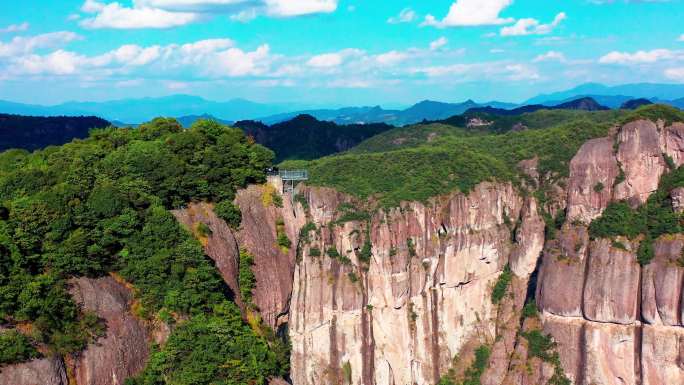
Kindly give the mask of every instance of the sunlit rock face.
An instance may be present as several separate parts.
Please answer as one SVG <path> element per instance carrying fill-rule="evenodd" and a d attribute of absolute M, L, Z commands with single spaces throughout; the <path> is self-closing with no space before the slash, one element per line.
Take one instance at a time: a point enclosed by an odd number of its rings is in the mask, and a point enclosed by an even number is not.
<path fill-rule="evenodd" d="M 537 289 L 537 303 L 542 312 L 544 330 L 554 337 L 562 364 L 568 377 L 576 384 L 594 385 L 661 384 L 684 384 L 684 352 L 682 320 L 682 292 L 684 269 L 680 261 L 684 244 L 684 235 L 663 236 L 654 242 L 654 260 L 644 267 L 637 264 L 636 256 L 639 240 L 590 240 L 587 234 L 587 225 L 600 214 L 611 201 L 625 200 L 635 207 L 644 203 L 657 188 L 660 179 L 667 170 L 666 154 L 678 167 L 684 161 L 684 126 L 680 124 L 667 126 L 661 121 L 656 123 L 642 120 L 624 125 L 613 137 L 593 140 L 584 144 L 571 164 L 568 199 L 568 219 L 556 241 L 547 239 Z M 681 188 L 670 192 L 674 211 L 681 211 Z M 603 190 L 590 188 L 600 182 L 604 185 Z M 616 166 L 623 177 L 621 181 L 615 177 Z"/>
<path fill-rule="evenodd" d="M 684 125 L 666 126 L 663 122 L 635 121 L 620 128 L 611 136 L 586 142 L 571 162 L 567 188 L 545 204 L 558 210 L 567 209 L 567 221 L 553 239 L 544 239 L 544 225 L 534 199 L 525 198 L 509 185 L 483 183 L 468 194 L 455 194 L 425 203 L 404 203 L 401 208 L 375 214 L 368 222 L 351 222 L 329 225 L 340 217 L 336 206 L 349 200 L 330 190 L 304 189 L 310 209 L 309 218 L 320 230 L 302 244 L 295 268 L 289 326 L 293 345 L 292 376 L 294 384 L 322 384 L 346 382 L 357 384 L 433 384 L 449 368 L 451 360 L 475 337 L 492 342 L 492 356 L 482 381 L 486 384 L 544 384 L 553 376 L 553 367 L 544 361 L 515 361 L 528 353 L 524 339 L 516 338 L 520 311 L 530 286 L 528 279 L 541 259 L 533 285 L 542 323 L 536 326 L 555 339 L 563 372 L 576 384 L 681 384 L 684 373 L 684 348 L 681 344 L 683 267 L 677 264 L 684 242 L 681 236 L 666 236 L 656 241 L 654 262 L 642 268 L 635 260 L 640 240 L 589 239 L 587 227 L 612 201 L 625 200 L 635 208 L 646 201 L 668 169 L 665 154 L 678 166 L 684 159 Z M 507 263 L 515 274 L 508 295 L 499 305 L 491 305 L 491 287 Z M 373 252 L 366 270 L 358 259 L 367 235 Z M 333 245 L 349 262 L 327 256 L 325 251 Z M 671 192 L 674 210 L 679 209 L 678 191 Z M 519 166 L 534 173 L 534 160 Z M 510 222 L 518 223 L 512 236 Z M 525 364 L 530 370 L 518 370 Z"/>
<path fill-rule="evenodd" d="M 295 384 L 323 384 L 350 381 L 355 384 L 435 384 L 466 342 L 472 339 L 493 339 L 496 334 L 497 311 L 491 300 L 491 289 L 507 263 L 525 281 L 521 286 L 524 294 L 527 279 L 534 269 L 543 245 L 544 225 L 538 214 L 535 200 L 524 200 L 510 184 L 483 183 L 468 194 L 454 194 L 425 204 L 407 203 L 398 208 L 376 213 L 367 222 L 355 221 L 340 223 L 337 207 L 341 201 L 333 191 L 307 188 L 302 192 L 307 196 L 311 220 L 319 230 L 310 233 L 308 242 L 300 242 L 300 257 L 295 270 L 289 325 L 292 344 L 292 379 Z M 372 254 L 366 268 L 360 259 L 366 238 L 370 241 Z M 325 252 L 333 247 L 342 257 L 332 258 Z"/>

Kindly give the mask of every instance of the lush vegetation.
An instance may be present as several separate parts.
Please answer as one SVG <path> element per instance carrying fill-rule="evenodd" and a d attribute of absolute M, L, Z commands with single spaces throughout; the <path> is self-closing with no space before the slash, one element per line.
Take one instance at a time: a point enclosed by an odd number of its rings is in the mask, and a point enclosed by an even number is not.
<path fill-rule="evenodd" d="M 265 385 L 269 377 L 285 375 L 289 364 L 269 346 L 265 339 L 256 338 L 252 329 L 241 320 L 240 314 L 234 304 L 227 303 L 216 308 L 212 314 L 201 314 L 182 324 L 176 329 L 162 349 L 152 355 L 145 371 L 136 378 L 127 380 L 126 385 L 157 385 L 162 384 L 185 385 L 242 385 L 246 384 Z"/>
<path fill-rule="evenodd" d="M 11 331 L 0 332 L 0 365 L 21 362 L 40 356 L 38 352 L 32 345 L 30 339 L 26 336 L 14 330 L 9 330 Z"/>
<path fill-rule="evenodd" d="M 269 126 L 260 122 L 250 121 L 239 121 L 234 125 L 242 129 L 259 143 L 275 151 L 277 161 L 289 159 L 313 159 L 347 150 L 373 136 L 393 128 L 385 123 L 340 125 L 327 121 L 320 121 L 309 115 L 300 115 L 292 119 Z"/>
<path fill-rule="evenodd" d="M 214 211 L 218 217 L 222 219 L 233 229 L 239 229 L 242 219 L 242 214 L 239 208 L 234 204 L 230 201 L 224 200 L 215 205 Z"/>
<path fill-rule="evenodd" d="M 590 139 L 607 135 L 611 126 L 640 118 L 684 121 L 683 113 L 669 106 L 651 105 L 632 111 L 596 111 L 542 110 L 517 116 L 476 115 L 492 123 L 490 126 L 467 128 L 468 114 L 438 123 L 424 124 L 393 129 L 369 139 L 347 152 L 310 161 L 287 161 L 282 163 L 283 168 L 307 168 L 310 172 L 309 184 L 329 186 L 364 199 L 372 197 L 382 206 L 395 206 L 403 200 L 424 201 L 431 197 L 457 190 L 468 192 L 479 182 L 491 180 L 519 181 L 520 173 L 516 166 L 519 161 L 539 157 L 539 173 L 552 179 L 567 176 L 569 162 L 583 143 Z"/>
<path fill-rule="evenodd" d="M 606 208 L 601 217 L 593 221 L 589 227 L 589 233 L 592 238 L 613 238 L 619 236 L 625 236 L 631 239 L 635 239 L 639 236 L 644 235 L 637 251 L 637 258 L 640 264 L 644 265 L 649 263 L 653 257 L 653 249 L 652 242 L 663 234 L 672 234 L 684 232 L 684 216 L 674 212 L 670 195 L 671 189 L 684 186 L 684 167 L 680 167 L 662 176 L 658 188 L 649 198 L 646 203 L 635 209 L 631 208 L 627 202 L 613 202 Z"/>
<path fill-rule="evenodd" d="M 557 345 L 549 335 L 545 335 L 539 330 L 535 329 L 527 332 L 521 332 L 520 335 L 528 341 L 528 357 L 535 357 L 540 359 L 545 362 L 551 363 L 554 367 L 554 375 L 548 380 L 548 385 L 570 385 L 571 381 L 566 376 L 561 364 L 559 353 L 555 349 Z"/>
<path fill-rule="evenodd" d="M 250 183 L 264 182 L 263 170 L 271 164 L 274 153 L 248 140 L 241 131 L 207 121 L 199 121 L 190 130 L 183 130 L 175 120 L 158 119 L 135 129 L 102 129 L 93 131 L 89 138 L 35 152 L 8 151 L 0 154 L 0 318 L 3 324 L 30 324 L 29 345 L 22 339 L 17 352 L 1 347 L 2 354 L 11 360 L 29 358 L 34 354 L 27 346 L 42 345 L 52 352 L 63 354 L 78 351 L 105 331 L 94 315 L 81 312 L 67 292 L 67 281 L 74 276 L 96 277 L 116 273 L 135 287 L 137 316 L 148 318 L 158 317 L 170 321 L 186 319 L 174 332 L 167 347 L 155 355 L 139 384 L 215 384 L 205 373 L 249 383 L 263 383 L 265 377 L 281 374 L 283 357 L 275 357 L 269 352 L 267 339 L 244 324 L 238 310 L 229 300 L 229 290 L 197 240 L 175 220 L 169 211 L 193 200 L 232 201 L 236 189 Z M 7 335 L 0 343 L 7 345 Z"/>
<path fill-rule="evenodd" d="M 245 249 L 240 249 L 239 262 L 238 283 L 240 290 L 241 299 L 246 305 L 253 306 L 253 291 L 256 287 L 256 278 L 252 270 L 254 262 L 253 256 Z"/>
<path fill-rule="evenodd" d="M 503 299 L 510 284 L 513 277 L 513 275 L 509 265 L 505 265 L 503 272 L 499 276 L 493 288 L 491 297 L 492 303 L 497 304 Z"/>
<path fill-rule="evenodd" d="M 490 355 L 491 355 L 491 348 L 486 345 L 482 345 L 475 350 L 475 360 L 465 371 L 463 380 L 457 382 L 454 378 L 454 374 L 450 373 L 440 379 L 438 385 L 481 385 L 481 377 L 487 367 Z"/>
<path fill-rule="evenodd" d="M 286 168 L 307 168 L 310 172 L 310 184 L 330 186 L 362 198 L 376 197 L 382 206 L 393 206 L 404 200 L 425 200 L 433 196 L 456 190 L 467 192 L 480 182 L 488 180 L 517 180 L 518 172 L 515 165 L 522 160 L 539 156 L 539 171 L 557 177 L 568 175 L 568 163 L 581 145 L 588 139 L 606 135 L 611 124 L 613 115 L 603 112 L 590 114 L 585 112 L 563 115 L 568 121 L 543 129 L 531 129 L 518 132 L 494 133 L 468 132 L 463 128 L 429 125 L 398 129 L 379 135 L 349 152 L 312 161 L 288 161 L 281 165 Z M 540 120 L 549 113 L 537 111 Z"/>

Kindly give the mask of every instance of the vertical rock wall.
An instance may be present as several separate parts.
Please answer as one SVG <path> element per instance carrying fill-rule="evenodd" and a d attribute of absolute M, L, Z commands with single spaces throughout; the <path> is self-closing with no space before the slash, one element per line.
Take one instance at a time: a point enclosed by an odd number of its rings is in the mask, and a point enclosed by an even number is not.
<path fill-rule="evenodd" d="M 456 194 L 424 204 L 408 203 L 399 208 L 377 213 L 366 223 L 362 221 L 339 222 L 340 212 L 327 192 L 317 189 L 306 189 L 310 210 L 310 219 L 319 230 L 309 233 L 310 242 L 300 243 L 300 258 L 295 270 L 290 319 L 290 335 L 292 343 L 292 378 L 294 384 L 433 384 L 450 367 L 452 359 L 469 340 L 493 341 L 496 334 L 496 308 L 489 297 L 494 283 L 508 262 L 523 281 L 523 294 L 526 289 L 526 280 L 534 269 L 543 245 L 543 225 L 533 200 L 524 201 L 510 184 L 483 183 L 468 195 Z M 359 259 L 368 236 L 372 247 L 372 255 L 367 265 Z M 335 248 L 342 257 L 332 258 L 325 251 Z M 511 240 L 517 221 L 519 225 L 515 241 Z"/>

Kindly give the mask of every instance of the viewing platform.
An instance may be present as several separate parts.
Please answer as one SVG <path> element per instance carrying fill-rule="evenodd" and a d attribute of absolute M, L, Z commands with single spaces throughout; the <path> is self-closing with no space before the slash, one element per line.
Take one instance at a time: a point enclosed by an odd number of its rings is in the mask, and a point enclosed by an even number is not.
<path fill-rule="evenodd" d="M 301 181 L 305 181 L 309 179 L 308 170 L 280 170 L 276 168 L 267 169 L 268 181 L 283 193 L 290 193 L 294 192 L 296 184 Z"/>

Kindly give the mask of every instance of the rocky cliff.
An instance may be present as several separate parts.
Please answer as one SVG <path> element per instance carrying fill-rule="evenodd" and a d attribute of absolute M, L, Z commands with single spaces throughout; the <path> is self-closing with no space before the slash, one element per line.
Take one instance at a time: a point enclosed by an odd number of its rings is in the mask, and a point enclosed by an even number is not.
<path fill-rule="evenodd" d="M 655 259 L 643 268 L 635 261 L 639 239 L 590 239 L 586 228 L 612 201 L 625 201 L 634 207 L 644 204 L 668 168 L 669 157 L 677 167 L 684 162 L 684 125 L 640 120 L 615 129 L 612 136 L 588 141 L 571 162 L 570 176 L 549 187 L 556 192 L 542 209 L 532 197 L 506 184 L 483 183 L 468 194 L 458 193 L 422 204 L 412 203 L 359 220 L 340 207 L 350 202 L 360 211 L 364 204 L 326 189 L 302 188 L 308 208 L 294 207 L 313 224 L 299 241 L 298 259 L 295 266 L 289 320 L 292 347 L 292 377 L 294 384 L 348 383 L 359 384 L 434 384 L 460 358 L 467 357 L 474 343 L 491 345 L 491 357 L 481 383 L 493 384 L 544 383 L 558 380 L 560 372 L 575 384 L 684 384 L 684 355 L 682 289 L 684 268 L 678 263 L 684 242 L 681 235 L 665 236 L 655 241 Z M 555 369 L 551 359 L 530 361 L 525 340 L 515 334 L 538 329 L 553 337 L 559 357 L 559 369 Z M 540 210 L 555 213 L 565 210 L 567 219 L 555 236 L 545 236 Z M 496 305 L 491 298 L 492 288 L 507 264 L 513 273 L 507 296 Z M 534 295 L 541 314 L 537 324 L 520 316 L 525 299 Z M 673 191 L 673 203 L 677 210 L 678 194 Z M 534 170 L 534 161 L 520 166 Z M 541 185 L 544 176 L 531 175 Z M 540 257 L 540 269 L 530 280 Z M 518 371 L 520 364 L 535 370 Z"/>
<path fill-rule="evenodd" d="M 684 235 L 664 235 L 654 241 L 654 257 L 650 264 L 639 266 L 636 256 L 641 238 L 590 239 L 588 227 L 613 201 L 627 201 L 633 208 L 644 204 L 670 166 L 684 164 L 684 125 L 640 120 L 614 129 L 610 136 L 585 142 L 571 163 L 568 178 L 539 175 L 536 159 L 520 162 L 520 170 L 529 176 L 521 186 L 499 182 L 481 183 L 467 194 L 455 193 L 422 203 L 409 202 L 385 211 L 329 188 L 299 186 L 296 194 L 278 197 L 282 187 L 278 179 L 240 191 L 235 199 L 243 214 L 240 229 L 234 231 L 215 215 L 209 203 L 195 203 L 173 213 L 192 232 L 200 222 L 208 225 L 209 233 L 198 236 L 247 317 L 259 313 L 264 324 L 288 336 L 292 344 L 291 377 L 293 385 L 336 384 L 374 385 L 435 384 L 444 376 L 456 380 L 471 374 L 478 348 L 486 346 L 488 352 L 480 380 L 481 384 L 567 384 L 564 379 L 579 385 L 684 384 L 684 265 L 682 261 Z M 106 335 L 77 357 L 45 358 L 1 369 L 0 383 L 23 385 L 122 384 L 124 379 L 142 369 L 152 341 L 163 342 L 168 330 L 144 322 L 133 316 L 134 300 L 126 284 L 109 277 L 95 280 L 83 278 L 72 281 L 72 295 L 86 309 L 94 312 L 107 323 Z M 249 299 L 241 298 L 240 251 L 252 255 L 255 286 Z M 684 195 L 681 188 L 670 192 L 673 209 L 681 212 Z M 564 214 L 566 219 L 556 231 L 543 220 Z M 547 191 L 543 202 L 532 191 L 541 186 Z M 529 314 L 526 303 L 536 302 L 539 315 Z"/>
<path fill-rule="evenodd" d="M 162 325 L 151 325 L 135 317 L 132 310 L 133 296 L 129 287 L 111 276 L 97 279 L 83 278 L 71 280 L 71 294 L 79 305 L 86 311 L 92 312 L 104 322 L 105 334 L 80 354 L 66 357 L 51 356 L 22 364 L 0 368 L 0 384 L 7 385 L 123 385 L 126 378 L 135 375 L 144 368 L 149 354 L 149 346 L 152 341 L 163 342 L 168 333 Z"/>

